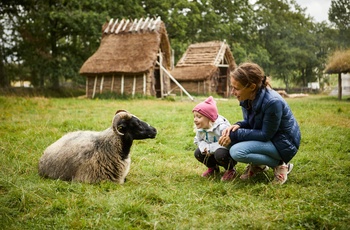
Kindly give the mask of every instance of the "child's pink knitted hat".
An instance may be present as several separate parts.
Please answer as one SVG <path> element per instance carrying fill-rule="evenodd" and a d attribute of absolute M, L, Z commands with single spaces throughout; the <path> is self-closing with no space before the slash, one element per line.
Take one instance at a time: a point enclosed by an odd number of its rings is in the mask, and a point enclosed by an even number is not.
<path fill-rule="evenodd" d="M 193 108 L 192 112 L 196 111 L 197 112 L 203 115 L 208 118 L 212 121 L 215 121 L 218 117 L 218 111 L 216 105 L 216 103 L 212 96 L 209 96 L 205 101 L 198 104 Z"/>

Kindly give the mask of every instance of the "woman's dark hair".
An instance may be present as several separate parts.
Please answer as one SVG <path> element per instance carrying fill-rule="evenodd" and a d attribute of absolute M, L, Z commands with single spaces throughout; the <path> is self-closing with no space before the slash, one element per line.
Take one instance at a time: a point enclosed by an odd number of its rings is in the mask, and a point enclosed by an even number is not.
<path fill-rule="evenodd" d="M 263 69 L 257 64 L 248 62 L 241 64 L 230 73 L 230 77 L 235 79 L 237 81 L 243 86 L 248 86 L 252 84 L 252 83 L 256 84 L 256 91 L 262 87 L 266 88 L 267 87 L 271 87 L 269 78 L 265 76 Z"/>

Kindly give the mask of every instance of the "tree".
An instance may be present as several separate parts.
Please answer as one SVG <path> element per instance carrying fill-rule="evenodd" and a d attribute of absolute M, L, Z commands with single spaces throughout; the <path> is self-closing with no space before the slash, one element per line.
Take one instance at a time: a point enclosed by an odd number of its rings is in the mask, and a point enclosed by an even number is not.
<path fill-rule="evenodd" d="M 217 21 L 213 21 L 214 25 L 220 25 L 216 33 L 218 37 L 222 38 L 222 40 L 226 40 L 230 47 L 232 47 L 232 52 L 234 56 L 237 63 L 243 62 L 250 58 L 249 54 L 256 53 L 257 49 L 255 49 L 256 45 L 256 27 L 254 19 L 254 12 L 252 6 L 248 0 L 238 0 L 234 1 L 230 0 L 225 0 L 223 1 L 213 1 L 214 10 L 220 17 Z"/>
<path fill-rule="evenodd" d="M 288 88 L 291 83 L 306 85 L 308 81 L 313 81 L 322 72 L 323 64 L 328 52 L 334 48 L 333 37 L 340 29 L 331 29 L 325 24 L 315 24 L 305 16 L 305 10 L 300 8 L 294 0 L 260 0 L 252 5 L 249 0 L 117 0 L 113 1 L 105 0 L 72 1 L 60 0 L 51 0 L 38 2 L 34 0 L 9 0 L 0 2 L 0 56 L 2 60 L 0 67 L 1 86 L 9 84 L 10 78 L 20 75 L 21 79 L 28 77 L 34 86 L 59 88 L 62 81 L 71 79 L 75 82 L 83 83 L 85 79 L 78 74 L 80 68 L 84 61 L 94 53 L 100 44 L 102 24 L 112 18 L 125 18 L 130 19 L 160 16 L 166 26 L 171 46 L 175 50 L 176 60 L 180 58 L 190 44 L 214 40 L 226 41 L 230 47 L 237 63 L 249 60 L 259 63 L 265 69 L 267 73 L 283 80 Z M 335 8 L 332 12 L 339 12 L 335 9 L 349 8 L 347 1 L 332 1 L 341 4 L 343 8 Z"/>
<path fill-rule="evenodd" d="M 295 1 L 279 0 L 260 0 L 256 2 L 257 12 L 257 23 L 259 34 L 259 44 L 267 50 L 269 57 L 269 62 L 262 64 L 267 74 L 283 80 L 287 89 L 292 82 L 301 81 L 304 86 L 315 77 L 314 68 L 318 65 L 317 60 L 315 43 L 316 43 L 313 24 L 309 19 L 305 17 L 305 12 Z"/>
<path fill-rule="evenodd" d="M 197 0 L 199 1 L 177 0 L 162 1 L 156 0 L 141 1 L 146 12 L 151 15 L 158 14 L 166 24 L 167 31 L 170 39 L 172 48 L 175 50 L 176 60 L 180 58 L 190 44 L 200 42 L 216 40 L 226 40 L 228 45 L 233 47 L 233 52 L 237 60 L 244 60 L 246 57 L 244 50 L 250 47 L 250 34 L 253 29 L 253 12 L 248 0 Z"/>
<path fill-rule="evenodd" d="M 129 15 L 134 15 L 143 14 L 143 8 L 139 5 L 137 1 L 113 1 L 101 0 L 103 1 L 53 0 L 39 2 L 32 0 L 25 1 L 11 1 L 7 8 L 13 8 L 18 9 L 13 15 L 13 22 L 14 30 L 17 31 L 12 49 L 12 52 L 17 54 L 18 61 L 23 67 L 27 67 L 30 71 L 30 75 L 31 81 L 34 86 L 48 86 L 57 89 L 60 87 L 60 80 L 73 78 L 78 79 L 82 79 L 78 73 L 83 62 L 97 49 L 101 35 L 101 26 L 105 20 L 109 20 L 109 15 L 116 17 L 125 17 Z"/>
<path fill-rule="evenodd" d="M 322 22 L 320 23 L 316 23 L 313 29 L 314 32 L 311 34 L 316 37 L 315 38 L 314 45 L 316 49 L 316 52 L 317 66 L 315 66 L 315 70 L 318 80 L 321 84 L 321 88 L 322 87 L 322 83 L 327 83 L 328 79 L 328 78 L 324 76 L 323 71 L 325 68 L 325 64 L 330 53 L 334 51 L 337 47 L 338 43 L 337 42 L 338 30 L 329 27 L 329 26 L 326 22 Z"/>
<path fill-rule="evenodd" d="M 329 21 L 333 22 L 339 30 L 339 37 L 338 41 L 340 45 L 339 49 L 340 48 L 345 48 L 350 47 L 350 1 L 346 0 L 332 0 L 328 15 Z"/>
<path fill-rule="evenodd" d="M 13 57 L 13 56 L 9 50 L 13 41 L 12 39 L 13 37 L 14 31 L 12 27 L 13 23 L 13 19 L 10 15 L 16 14 L 17 10 L 15 7 L 8 7 L 10 6 L 12 1 L 4 1 L 0 2 L 0 87 L 9 87 L 10 85 L 10 79 L 8 71 L 6 69 L 6 65 Z"/>

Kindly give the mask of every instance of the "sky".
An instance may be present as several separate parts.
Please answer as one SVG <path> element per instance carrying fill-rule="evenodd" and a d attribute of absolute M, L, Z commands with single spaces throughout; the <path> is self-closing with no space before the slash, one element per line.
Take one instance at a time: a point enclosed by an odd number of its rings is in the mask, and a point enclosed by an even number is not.
<path fill-rule="evenodd" d="M 297 3 L 303 8 L 307 8 L 306 11 L 306 15 L 309 15 L 314 18 L 315 21 L 318 22 L 326 21 L 329 22 L 328 19 L 328 11 L 330 7 L 331 3 L 331 0 L 296 0 Z"/>

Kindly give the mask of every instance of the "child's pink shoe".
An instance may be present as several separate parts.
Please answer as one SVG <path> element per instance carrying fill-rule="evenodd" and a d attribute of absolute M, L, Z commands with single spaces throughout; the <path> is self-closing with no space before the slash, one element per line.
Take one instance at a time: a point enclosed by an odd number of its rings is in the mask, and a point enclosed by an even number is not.
<path fill-rule="evenodd" d="M 219 173 L 220 172 L 219 167 L 215 167 L 217 168 L 209 168 L 200 176 L 205 177 L 209 177 L 215 174 L 215 173 Z"/>

